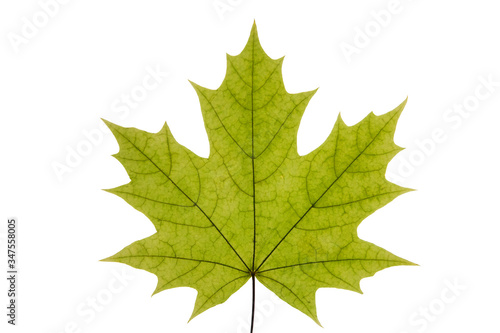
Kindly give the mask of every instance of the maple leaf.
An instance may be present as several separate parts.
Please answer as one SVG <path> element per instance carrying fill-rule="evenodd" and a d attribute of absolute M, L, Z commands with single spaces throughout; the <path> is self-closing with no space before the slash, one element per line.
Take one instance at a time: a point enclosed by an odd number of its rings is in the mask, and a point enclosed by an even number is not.
<path fill-rule="evenodd" d="M 191 319 L 208 309 L 225 301 L 251 278 L 255 294 L 255 278 L 286 302 L 306 314 L 319 324 L 316 311 L 315 295 L 318 288 L 333 287 L 360 292 L 360 280 L 388 267 L 413 264 L 357 237 L 357 228 L 362 220 L 401 194 L 411 190 L 386 181 L 385 174 L 388 162 L 401 150 L 393 141 L 396 124 L 406 102 L 380 117 L 371 113 L 355 126 L 347 126 L 339 117 L 326 141 L 311 153 L 301 157 L 297 151 L 297 133 L 302 115 L 315 91 L 292 94 L 286 92 L 282 78 L 282 58 L 274 60 L 267 56 L 260 45 L 254 23 L 249 40 L 243 51 L 237 56 L 227 55 L 227 71 L 225 79 L 216 91 L 192 84 L 198 94 L 210 145 L 209 158 L 199 157 L 175 141 L 167 125 L 157 133 L 150 133 L 133 128 L 125 128 L 105 121 L 118 141 L 121 150 L 114 156 L 124 165 L 131 180 L 128 184 L 107 191 L 116 194 L 145 215 L 153 222 L 157 232 L 151 236 L 133 243 L 104 261 L 120 262 L 155 274 L 159 278 L 155 293 L 171 288 L 183 286 L 195 288 L 198 292 Z"/>

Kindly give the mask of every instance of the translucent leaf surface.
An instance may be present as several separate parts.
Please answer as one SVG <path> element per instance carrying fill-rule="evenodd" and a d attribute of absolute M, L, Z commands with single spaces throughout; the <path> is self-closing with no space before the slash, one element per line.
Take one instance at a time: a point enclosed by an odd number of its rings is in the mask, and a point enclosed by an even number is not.
<path fill-rule="evenodd" d="M 309 316 L 319 324 L 316 312 L 315 295 L 318 288 L 332 287 L 361 292 L 359 285 L 361 279 L 391 266 L 413 264 L 357 237 L 357 227 L 367 216 L 409 190 L 389 182 L 385 177 L 387 163 L 401 150 L 393 141 L 396 124 L 406 102 L 380 117 L 371 113 L 355 126 L 347 126 L 339 117 L 329 137 L 319 148 L 304 156 L 297 154 L 297 133 L 303 112 L 316 91 L 293 94 L 286 92 L 282 77 L 283 58 L 274 60 L 267 56 L 260 45 L 255 24 L 247 45 L 238 56 L 227 56 L 227 71 L 225 79 L 216 91 L 193 84 L 199 98 L 210 145 L 210 158 L 201 158 L 176 142 L 166 123 L 159 133 L 150 133 L 133 128 L 125 128 L 106 122 L 118 141 L 121 150 L 115 156 L 129 173 L 130 183 L 107 191 L 119 196 L 150 219 L 158 232 L 132 244 L 105 260 L 123 263 L 155 274 L 159 278 L 155 292 L 181 286 L 194 287 L 198 292 L 192 318 L 213 306 L 225 301 L 254 275 L 264 285 L 285 301 Z"/>

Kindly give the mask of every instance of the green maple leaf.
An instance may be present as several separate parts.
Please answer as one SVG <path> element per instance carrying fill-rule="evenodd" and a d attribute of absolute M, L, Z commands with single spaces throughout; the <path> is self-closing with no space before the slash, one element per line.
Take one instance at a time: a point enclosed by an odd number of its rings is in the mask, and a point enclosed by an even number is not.
<path fill-rule="evenodd" d="M 286 302 L 306 314 L 319 324 L 316 311 L 315 295 L 318 288 L 333 287 L 360 292 L 360 280 L 388 267 L 413 264 L 357 237 L 357 228 L 362 220 L 401 194 L 410 191 L 385 180 L 386 165 L 401 149 L 393 141 L 396 124 L 406 101 L 390 112 L 377 116 L 371 113 L 355 126 L 347 126 L 339 116 L 330 135 L 320 147 L 303 157 L 297 153 L 297 133 L 302 115 L 315 91 L 291 94 L 285 90 L 281 72 L 283 59 L 273 60 L 267 56 L 260 45 L 255 24 L 248 42 L 241 54 L 227 57 L 227 71 L 225 79 L 216 91 L 193 84 L 199 98 L 210 145 L 210 158 L 201 158 L 176 142 L 166 124 L 157 134 L 107 123 L 120 145 L 119 153 L 114 156 L 123 164 L 131 180 L 128 184 L 110 190 L 152 220 L 157 232 L 151 236 L 133 243 L 104 261 L 120 262 L 155 274 L 159 278 L 155 293 L 175 287 L 185 286 L 195 288 L 198 292 L 192 318 L 212 307 L 225 301 L 251 278 L 255 289 L 255 278 Z"/>

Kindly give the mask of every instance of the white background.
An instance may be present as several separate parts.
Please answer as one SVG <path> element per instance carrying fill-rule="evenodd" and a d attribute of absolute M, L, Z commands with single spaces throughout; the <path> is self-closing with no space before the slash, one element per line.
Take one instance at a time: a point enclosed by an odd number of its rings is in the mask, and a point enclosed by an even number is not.
<path fill-rule="evenodd" d="M 111 155 L 119 151 L 116 142 L 106 130 L 101 141 L 90 144 L 83 132 L 99 131 L 101 117 L 122 125 L 157 132 L 166 120 L 177 140 L 201 156 L 208 156 L 208 144 L 197 97 L 188 80 L 216 89 L 225 75 L 225 53 L 238 54 L 246 43 L 254 18 L 257 22 L 261 43 L 271 58 L 284 56 L 284 82 L 289 93 L 320 88 L 305 113 L 298 135 L 299 152 L 306 155 L 327 137 L 339 112 L 348 124 L 355 124 L 371 111 L 382 115 L 409 97 L 408 103 L 398 125 L 395 142 L 406 149 L 389 164 L 388 178 L 401 185 L 417 189 L 398 198 L 366 219 L 359 228 L 359 236 L 421 266 L 390 268 L 362 281 L 363 295 L 336 289 L 320 289 L 317 294 L 318 312 L 323 329 L 301 313 L 273 296 L 258 284 L 256 333 L 275 332 L 401 333 L 428 332 L 499 332 L 498 276 L 499 194 L 500 86 L 485 86 L 481 80 L 500 82 L 499 8 L 494 0 L 457 1 L 403 0 L 381 26 L 372 14 L 394 9 L 389 0 L 339 1 L 307 1 L 221 0 L 231 9 L 219 15 L 212 0 L 151 0 L 67 1 L 44 23 L 40 1 L 2 1 L 0 5 L 0 175 L 1 271 L 5 271 L 6 218 L 16 216 L 20 223 L 18 326 L 6 325 L 6 279 L 0 283 L 1 331 L 54 333 L 71 332 L 248 332 L 246 325 L 250 316 L 251 287 L 250 282 L 223 304 L 211 309 L 188 323 L 197 291 L 185 287 L 151 296 L 156 284 L 155 275 L 123 265 L 97 261 L 154 232 L 153 224 L 121 199 L 101 190 L 129 182 L 125 170 Z M 123 95 L 138 90 L 149 69 L 159 68 L 170 74 L 134 108 L 116 110 Z M 68 152 L 79 148 L 88 152 L 59 178 L 53 165 L 67 164 Z M 40 28 L 25 37 L 27 24 L 35 19 Z M 358 51 L 348 58 L 341 49 L 349 44 Z M 439 142 L 429 143 L 435 131 L 442 134 Z M 359 32 L 367 27 L 371 36 L 364 40 Z M 455 110 L 465 105 L 470 111 L 462 116 Z M 449 285 L 457 283 L 466 290 L 450 290 Z M 126 283 L 116 279 L 115 274 L 127 276 Z M 89 305 L 96 298 L 96 310 Z"/>

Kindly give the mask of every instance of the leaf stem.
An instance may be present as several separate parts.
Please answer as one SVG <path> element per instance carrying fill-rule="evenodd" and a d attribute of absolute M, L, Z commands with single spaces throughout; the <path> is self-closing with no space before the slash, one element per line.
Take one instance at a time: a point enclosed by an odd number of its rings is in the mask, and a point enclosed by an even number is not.
<path fill-rule="evenodd" d="M 252 272 L 251 274 L 252 278 L 252 307 L 251 324 L 250 333 L 253 333 L 254 322 L 255 308 L 255 273 Z"/>

